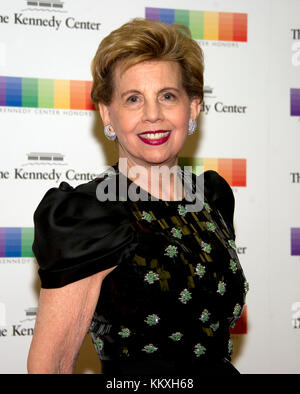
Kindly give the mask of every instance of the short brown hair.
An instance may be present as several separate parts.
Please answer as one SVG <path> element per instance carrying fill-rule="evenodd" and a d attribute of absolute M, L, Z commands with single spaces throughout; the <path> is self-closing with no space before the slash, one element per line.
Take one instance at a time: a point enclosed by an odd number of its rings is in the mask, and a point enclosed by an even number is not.
<path fill-rule="evenodd" d="M 106 105 L 110 105 L 113 94 L 113 73 L 116 63 L 122 60 L 126 69 L 140 62 L 154 60 L 174 61 L 179 63 L 181 67 L 183 85 L 189 97 L 199 97 L 202 102 L 203 96 L 203 73 L 204 69 L 203 58 L 203 53 L 199 45 L 191 37 L 189 29 L 184 26 L 166 24 L 146 19 L 136 18 L 112 32 L 102 40 L 98 48 L 95 56 L 92 62 L 91 68 L 93 79 L 91 97 L 94 103 L 100 102 Z"/>

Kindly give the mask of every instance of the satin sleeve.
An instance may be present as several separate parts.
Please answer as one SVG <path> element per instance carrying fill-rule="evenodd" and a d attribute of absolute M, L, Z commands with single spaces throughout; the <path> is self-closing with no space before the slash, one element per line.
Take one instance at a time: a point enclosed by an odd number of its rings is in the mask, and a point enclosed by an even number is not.
<path fill-rule="evenodd" d="M 39 266 L 38 272 L 41 280 L 41 287 L 46 288 L 58 288 L 120 264 L 123 260 L 131 257 L 136 247 L 134 228 L 130 221 L 126 210 L 122 202 L 105 201 L 101 202 L 97 200 L 95 192 L 86 192 L 80 188 L 73 188 L 64 181 L 59 187 L 50 189 L 41 201 L 34 214 L 34 234 L 33 251 Z"/>
<path fill-rule="evenodd" d="M 235 239 L 234 220 L 235 198 L 232 190 L 230 186 L 225 179 L 221 176 L 215 171 L 209 170 L 204 173 L 205 191 L 205 195 L 208 200 L 218 209 L 227 225 L 232 233 L 234 239 Z"/>

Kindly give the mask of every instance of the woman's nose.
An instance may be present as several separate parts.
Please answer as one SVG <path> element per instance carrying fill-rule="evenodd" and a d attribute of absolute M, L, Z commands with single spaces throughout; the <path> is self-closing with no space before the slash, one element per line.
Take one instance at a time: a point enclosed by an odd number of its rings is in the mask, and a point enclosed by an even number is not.
<path fill-rule="evenodd" d="M 145 121 L 152 122 L 150 123 L 156 122 L 160 120 L 162 120 L 163 116 L 162 111 L 160 104 L 157 100 L 151 100 L 144 102 L 144 106 L 143 119 Z"/>

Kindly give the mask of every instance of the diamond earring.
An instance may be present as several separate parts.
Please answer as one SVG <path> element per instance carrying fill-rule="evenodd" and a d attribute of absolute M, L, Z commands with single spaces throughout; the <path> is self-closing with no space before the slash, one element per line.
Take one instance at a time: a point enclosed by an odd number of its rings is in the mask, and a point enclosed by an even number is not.
<path fill-rule="evenodd" d="M 191 118 L 190 117 L 189 122 L 188 135 L 192 135 L 195 131 L 197 126 L 197 121 L 195 119 Z"/>
<path fill-rule="evenodd" d="M 116 134 L 115 132 L 111 130 L 111 126 L 109 123 L 108 125 L 104 126 L 104 133 L 106 137 L 110 140 L 115 140 L 116 138 Z"/>

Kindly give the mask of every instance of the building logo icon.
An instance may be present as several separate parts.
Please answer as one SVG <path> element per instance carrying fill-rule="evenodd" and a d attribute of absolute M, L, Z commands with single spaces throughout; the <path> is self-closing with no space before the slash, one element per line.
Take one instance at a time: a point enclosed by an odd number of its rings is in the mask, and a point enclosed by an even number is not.
<path fill-rule="evenodd" d="M 205 97 L 213 97 L 213 88 L 209 86 L 204 86 L 203 89 L 203 93 Z"/>
<path fill-rule="evenodd" d="M 300 302 L 294 302 L 292 305 L 291 309 L 292 313 L 292 327 L 295 328 L 300 328 Z"/>
<path fill-rule="evenodd" d="M 26 317 L 28 317 L 30 319 L 34 318 L 33 317 L 35 318 L 37 314 L 37 307 L 30 307 L 26 309 L 25 312 Z"/>
<path fill-rule="evenodd" d="M 62 9 L 63 7 L 64 2 L 63 2 L 59 0 L 51 1 L 42 1 L 26 0 L 27 6 L 32 6 L 39 7 L 42 9 L 49 8 L 54 10 L 58 9 Z"/>
<path fill-rule="evenodd" d="M 60 153 L 56 153 L 38 152 L 32 152 L 27 154 L 27 157 L 28 163 L 26 164 L 66 164 L 62 162 L 64 161 L 64 155 Z"/>

